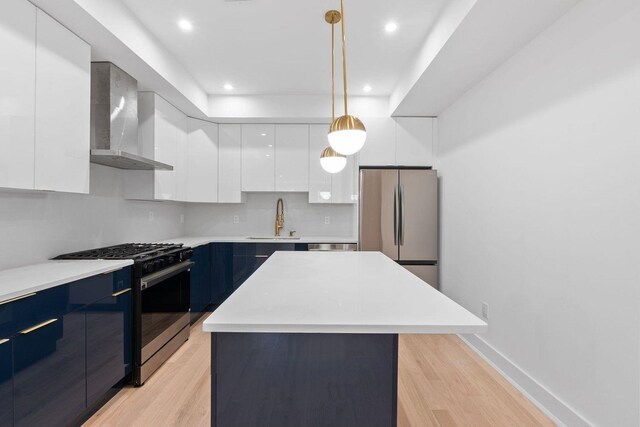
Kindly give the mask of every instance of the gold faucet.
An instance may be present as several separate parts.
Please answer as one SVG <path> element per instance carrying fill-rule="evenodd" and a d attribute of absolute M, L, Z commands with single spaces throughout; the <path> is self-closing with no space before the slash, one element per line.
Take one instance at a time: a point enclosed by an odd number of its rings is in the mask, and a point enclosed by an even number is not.
<path fill-rule="evenodd" d="M 283 200 L 284 199 L 280 198 L 277 201 L 276 211 L 275 230 L 275 236 L 279 237 L 281 229 L 284 228 L 285 218 L 284 213 L 284 209 Z"/>

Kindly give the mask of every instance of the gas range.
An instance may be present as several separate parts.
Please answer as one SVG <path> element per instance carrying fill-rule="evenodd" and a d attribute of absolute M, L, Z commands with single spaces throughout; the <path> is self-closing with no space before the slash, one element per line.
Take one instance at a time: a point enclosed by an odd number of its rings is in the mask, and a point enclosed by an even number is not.
<path fill-rule="evenodd" d="M 133 383 L 137 386 L 141 385 L 188 339 L 190 320 L 190 270 L 194 263 L 190 260 L 193 254 L 192 249 L 181 244 L 129 243 L 61 255 L 53 259 L 62 260 L 102 260 L 130 259 L 134 262 L 132 270 L 132 283 L 133 303 L 132 307 L 133 355 Z"/>
<path fill-rule="evenodd" d="M 107 247 L 88 250 L 60 255 L 53 259 L 60 260 L 81 260 L 102 259 L 106 260 L 129 259 L 134 261 L 135 269 L 138 270 L 139 275 L 146 274 L 150 274 L 168 267 L 188 260 L 193 254 L 191 248 L 184 247 L 180 244 L 136 243 L 126 243 Z"/>

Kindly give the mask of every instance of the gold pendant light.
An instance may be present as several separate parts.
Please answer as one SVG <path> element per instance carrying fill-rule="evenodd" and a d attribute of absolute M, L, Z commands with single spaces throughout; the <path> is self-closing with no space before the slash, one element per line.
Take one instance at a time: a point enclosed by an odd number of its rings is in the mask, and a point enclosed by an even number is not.
<path fill-rule="evenodd" d="M 363 147 L 366 140 L 366 129 L 361 120 L 354 116 L 348 114 L 347 78 L 346 51 L 345 21 L 344 16 L 344 0 L 340 0 L 341 8 L 339 15 L 341 16 L 342 43 L 343 81 L 344 111 L 344 115 L 333 120 L 330 129 L 328 136 L 329 143 L 334 150 L 340 154 L 349 155 L 355 154 Z"/>
<path fill-rule="evenodd" d="M 346 156 L 338 153 L 332 147 L 328 147 L 322 151 L 320 158 L 321 167 L 328 173 L 337 173 L 341 171 L 345 168 L 347 161 Z M 332 57 L 331 61 L 332 65 L 332 123 L 335 119 L 335 60 L 334 45 L 335 33 L 334 28 L 336 23 L 340 22 L 341 16 L 339 12 L 332 9 L 325 14 L 325 19 L 331 26 L 332 47 L 331 52 Z"/>

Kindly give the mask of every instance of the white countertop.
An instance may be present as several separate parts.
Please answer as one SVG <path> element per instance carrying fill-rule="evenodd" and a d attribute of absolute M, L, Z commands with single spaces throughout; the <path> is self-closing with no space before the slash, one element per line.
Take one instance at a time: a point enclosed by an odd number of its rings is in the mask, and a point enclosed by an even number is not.
<path fill-rule="evenodd" d="M 233 237 L 197 236 L 185 236 L 166 240 L 159 243 L 182 243 L 186 246 L 194 248 L 203 245 L 211 243 L 357 243 L 357 238 L 335 237 L 301 236 L 298 240 L 288 239 L 269 238 L 251 239 L 247 236 L 241 237 Z"/>
<path fill-rule="evenodd" d="M 481 333 L 487 330 L 486 323 L 381 253 L 377 252 L 283 252 L 274 254 L 203 323 L 203 330 L 207 332 L 306 333 L 426 333 L 430 334 L 449 333 Z"/>
<path fill-rule="evenodd" d="M 122 268 L 133 264 L 132 260 L 56 260 L 27 266 L 0 271 L 0 301 L 8 300 L 23 295 L 44 290 L 49 288 Z"/>

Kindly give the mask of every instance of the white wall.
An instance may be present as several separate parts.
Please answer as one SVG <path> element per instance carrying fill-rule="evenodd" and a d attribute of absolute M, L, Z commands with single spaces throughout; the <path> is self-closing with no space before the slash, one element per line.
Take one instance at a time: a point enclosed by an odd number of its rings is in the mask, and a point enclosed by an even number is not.
<path fill-rule="evenodd" d="M 170 203 L 125 201 L 122 195 L 123 177 L 122 170 L 91 164 L 91 188 L 90 195 L 36 192 L 34 193 L 0 191 L 0 270 L 43 261 L 63 253 L 134 241 L 140 242 L 155 241 L 184 235 L 184 224 L 180 222 L 180 215 L 184 214 L 184 205 Z M 154 221 L 149 221 L 149 211 L 154 212 Z"/>
<path fill-rule="evenodd" d="M 499 365 L 508 361 L 534 381 L 528 386 L 521 382 L 529 394 L 543 401 L 545 391 L 558 400 L 546 407 L 568 425 L 639 426 L 640 244 L 640 3 L 636 0 L 584 0 L 439 116 L 439 142 L 436 165 L 442 177 L 441 287 L 445 293 L 479 315 L 483 300 L 489 304 L 490 331 L 480 338 L 507 359 L 488 354 Z"/>
<path fill-rule="evenodd" d="M 246 204 L 189 204 L 186 209 L 186 235 L 213 236 L 270 236 L 274 235 L 276 201 L 280 197 L 284 199 L 285 215 L 285 225 L 282 235 L 287 236 L 289 230 L 297 230 L 297 236 L 313 236 L 352 237 L 357 235 L 356 224 L 356 205 L 340 205 L 308 204 L 308 193 L 247 193 Z M 325 216 L 330 216 L 330 225 L 325 225 Z M 234 224 L 233 218 L 237 214 L 240 223 Z"/>

